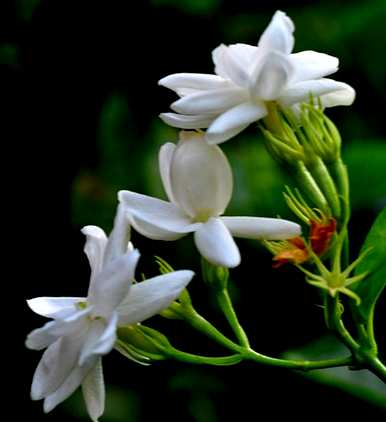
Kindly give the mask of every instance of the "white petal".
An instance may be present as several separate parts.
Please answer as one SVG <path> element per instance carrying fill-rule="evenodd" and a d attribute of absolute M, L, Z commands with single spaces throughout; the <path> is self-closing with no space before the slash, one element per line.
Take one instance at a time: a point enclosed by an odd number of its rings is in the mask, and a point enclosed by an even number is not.
<path fill-rule="evenodd" d="M 182 291 L 191 280 L 194 274 L 192 271 L 182 270 L 155 277 L 133 285 L 129 293 L 118 309 L 120 325 L 131 325 L 143 321 L 152 316 L 157 314 L 170 305 L 173 301 L 179 297 Z"/>
<path fill-rule="evenodd" d="M 212 59 L 215 65 L 215 73 L 223 78 L 229 78 L 229 75 L 227 74 L 226 67 L 224 61 L 224 57 L 226 53 L 227 48 L 228 47 L 223 44 L 221 44 L 212 51 Z"/>
<path fill-rule="evenodd" d="M 211 123 L 216 116 L 216 115 L 207 114 L 205 115 L 188 115 L 172 113 L 162 113 L 158 116 L 162 119 L 162 121 L 171 126 L 184 129 L 200 129 L 207 128 Z"/>
<path fill-rule="evenodd" d="M 136 219 L 141 220 L 166 231 L 176 233 L 187 233 L 195 230 L 196 226 L 195 224 L 191 224 L 191 221 L 185 213 L 172 203 L 136 193 L 128 191 L 119 191 L 119 199 L 125 206 L 128 212 Z"/>
<path fill-rule="evenodd" d="M 168 198 L 172 203 L 175 203 L 171 187 L 170 176 L 170 170 L 172 159 L 176 146 L 174 143 L 167 142 L 169 143 L 164 144 L 160 149 L 158 158 L 159 162 L 159 169 L 164 188 Z"/>
<path fill-rule="evenodd" d="M 160 85 L 176 91 L 181 88 L 185 88 L 197 90 L 202 90 L 221 89 L 228 86 L 230 84 L 223 78 L 216 75 L 207 74 L 185 73 L 176 73 L 163 78 L 158 82 Z"/>
<path fill-rule="evenodd" d="M 32 299 L 26 301 L 31 310 L 40 315 L 49 318 L 59 318 L 57 319 L 65 318 L 73 314 L 79 310 L 76 305 L 80 302 L 84 301 L 84 298 L 76 297 L 40 297 Z"/>
<path fill-rule="evenodd" d="M 288 57 L 275 51 L 271 51 L 264 55 L 258 62 L 255 70 L 251 79 L 252 83 L 251 87 L 251 91 L 256 98 L 268 101 L 276 100 L 282 92 L 293 73 L 293 69 Z"/>
<path fill-rule="evenodd" d="M 93 422 L 97 422 L 99 417 L 103 415 L 105 404 L 105 387 L 103 374 L 102 363 L 100 357 L 97 362 L 97 363 L 84 379 L 82 383 L 82 391 L 88 413 Z"/>
<path fill-rule="evenodd" d="M 293 66 L 294 70 L 294 74 L 292 80 L 294 82 L 317 79 L 324 77 L 336 72 L 338 69 L 339 61 L 336 57 L 326 54 L 313 51 L 303 51 L 298 53 L 292 54 L 288 57 Z"/>
<path fill-rule="evenodd" d="M 342 83 L 339 89 L 331 93 L 322 95 L 320 98 L 321 102 L 324 107 L 329 107 L 338 106 L 342 105 L 347 106 L 351 105 L 355 99 L 356 94 L 353 88 L 347 84 Z"/>
<path fill-rule="evenodd" d="M 120 203 L 117 208 L 113 229 L 109 236 L 104 255 L 104 265 L 123 254 L 127 252 L 130 235 L 130 228 L 129 219 L 125 207 Z"/>
<path fill-rule="evenodd" d="M 140 255 L 138 251 L 134 250 L 135 251 L 130 251 L 107 264 L 95 280 L 92 291 L 90 289 L 89 300 L 90 304 L 94 306 L 93 313 L 96 316 L 109 317 L 114 310 L 127 294 L 131 283 L 134 278 L 136 266 Z"/>
<path fill-rule="evenodd" d="M 279 100 L 284 105 L 290 105 L 302 102 L 308 102 L 311 94 L 315 97 L 325 98 L 326 106 L 343 105 L 350 105 L 353 101 L 355 97 L 355 91 L 347 84 L 330 79 L 322 78 L 322 79 L 299 82 L 295 84 L 293 84 L 283 92 Z M 333 102 L 336 97 L 336 103 Z"/>
<path fill-rule="evenodd" d="M 196 245 L 202 256 L 206 258 L 210 262 L 215 265 L 231 268 L 239 265 L 241 260 L 240 254 L 238 248 L 233 239 L 229 231 L 221 220 L 217 218 L 212 218 L 207 223 L 203 224 L 201 228 L 195 232 L 194 236 Z"/>
<path fill-rule="evenodd" d="M 90 326 L 85 338 L 80 354 L 78 363 L 81 367 L 93 356 L 108 354 L 112 349 L 116 340 L 116 330 L 118 318 L 115 311 L 107 324 L 103 319 L 99 319 L 93 320 L 90 324 Z"/>
<path fill-rule="evenodd" d="M 66 335 L 71 335 L 82 330 L 84 325 L 85 319 L 92 309 L 88 308 L 80 311 L 79 310 L 67 316 L 67 318 L 63 320 L 57 320 L 48 322 L 42 327 L 34 330 L 27 336 L 26 343 L 27 348 L 35 350 L 41 350 L 47 347 L 56 341 L 60 337 Z"/>
<path fill-rule="evenodd" d="M 246 66 L 243 55 L 235 45 L 231 46 L 233 47 L 228 47 L 224 50 L 222 60 L 223 66 L 226 73 L 231 81 L 235 84 L 240 87 L 248 87 L 249 79 L 249 66 Z"/>
<path fill-rule="evenodd" d="M 40 361 L 34 374 L 31 390 L 31 398 L 34 400 L 39 400 L 55 391 L 69 375 L 76 364 L 81 345 L 81 341 L 79 338 L 75 339 L 68 337 L 62 337 L 50 345 L 44 353 Z"/>
<path fill-rule="evenodd" d="M 93 280 L 97 274 L 101 271 L 103 265 L 103 261 L 105 250 L 107 243 L 107 237 L 104 231 L 100 228 L 96 226 L 89 225 L 82 228 L 81 232 L 86 236 L 86 241 L 84 251 L 88 257 L 91 269 L 91 280 Z"/>
<path fill-rule="evenodd" d="M 217 144 L 225 141 L 234 136 L 251 123 L 260 119 L 266 115 L 267 111 L 264 103 L 256 103 L 246 102 L 248 103 L 243 103 L 232 108 L 221 114 L 210 126 L 206 132 L 205 136 L 207 141 L 211 144 Z"/>
<path fill-rule="evenodd" d="M 135 217 L 131 217 L 131 223 L 134 229 L 136 230 L 144 236 L 150 239 L 155 240 L 173 241 L 181 238 L 187 234 L 185 233 L 178 233 L 161 228 L 156 225 L 149 223 L 148 222 Z M 193 225 L 197 227 L 197 224 Z"/>
<path fill-rule="evenodd" d="M 57 322 L 55 321 L 50 321 L 40 328 L 34 330 L 28 335 L 25 343 L 26 347 L 32 350 L 40 350 L 44 349 L 53 343 L 58 339 L 57 335 L 53 333 L 53 329 Z"/>
<path fill-rule="evenodd" d="M 221 220 L 229 230 L 233 236 L 252 239 L 282 240 L 291 238 L 300 235 L 301 231 L 301 227 L 297 224 L 286 220 L 275 218 L 249 217 L 221 217 Z"/>
<path fill-rule="evenodd" d="M 192 134 L 186 139 L 181 139 L 175 150 L 171 166 L 171 184 L 174 198 L 183 210 L 194 219 L 197 221 L 206 221 L 209 217 L 222 214 L 229 202 L 232 194 L 233 182 L 232 172 L 227 159 L 219 147 L 210 145 L 205 140 L 200 134 Z"/>
<path fill-rule="evenodd" d="M 247 69 L 249 74 L 252 64 L 254 64 L 256 59 L 258 55 L 259 48 L 255 46 L 250 45 L 241 43 L 233 44 L 228 46 L 228 52 L 232 57 L 243 69 Z"/>
<path fill-rule="evenodd" d="M 63 382 L 58 389 L 46 397 L 44 401 L 44 411 L 47 413 L 54 409 L 58 404 L 65 400 L 78 388 L 89 373 L 96 364 L 98 358 L 95 357 L 91 360 L 83 367 L 75 366 L 74 367 L 68 376 Z"/>
<path fill-rule="evenodd" d="M 284 13 L 278 10 L 274 15 L 270 23 L 263 33 L 260 38 L 258 46 L 267 49 L 272 50 L 276 50 L 282 53 L 287 54 L 291 53 L 294 45 L 294 40 L 293 33 L 295 28 L 293 23 L 291 19 Z"/>
<path fill-rule="evenodd" d="M 248 93 L 246 89 L 236 87 L 232 88 L 228 88 L 219 90 L 210 90 L 191 94 L 183 97 L 175 102 L 171 106 L 172 110 L 178 113 L 190 115 L 196 115 L 220 113 L 233 106 L 242 103 L 248 99 Z"/>

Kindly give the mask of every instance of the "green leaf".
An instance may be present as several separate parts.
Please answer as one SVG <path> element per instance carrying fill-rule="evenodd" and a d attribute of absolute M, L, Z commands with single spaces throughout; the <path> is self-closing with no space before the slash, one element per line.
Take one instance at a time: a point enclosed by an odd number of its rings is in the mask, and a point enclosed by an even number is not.
<path fill-rule="evenodd" d="M 361 303 L 358 307 L 354 307 L 353 311 L 363 322 L 367 322 L 372 316 L 376 302 L 386 284 L 386 206 L 381 212 L 377 218 L 369 232 L 365 241 L 361 249 L 361 254 L 370 249 L 370 253 L 359 263 L 354 274 L 359 275 L 369 271 L 369 275 L 362 281 L 352 287 L 352 290 L 356 292 L 361 298 Z"/>

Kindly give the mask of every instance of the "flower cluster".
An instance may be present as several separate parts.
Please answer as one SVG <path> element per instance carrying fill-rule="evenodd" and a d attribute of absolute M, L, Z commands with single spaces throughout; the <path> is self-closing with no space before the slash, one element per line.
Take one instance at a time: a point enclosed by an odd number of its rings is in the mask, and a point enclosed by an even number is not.
<path fill-rule="evenodd" d="M 300 264 L 308 259 L 308 253 L 301 236 L 301 227 L 296 223 L 278 218 L 247 216 L 224 216 L 225 211 L 232 197 L 233 181 L 232 169 L 225 155 L 217 145 L 233 137 L 253 122 L 262 119 L 269 123 L 274 107 L 287 107 L 295 116 L 302 105 L 311 95 L 317 98 L 321 107 L 352 104 L 355 95 L 354 90 L 347 84 L 324 78 L 338 70 L 338 58 L 312 51 L 292 53 L 294 42 L 294 25 L 288 16 L 278 10 L 262 35 L 257 46 L 243 44 L 221 45 L 212 52 L 216 75 L 181 73 L 168 76 L 160 80 L 160 84 L 175 91 L 181 97 L 170 107 L 176 112 L 160 114 L 163 120 L 173 126 L 194 131 L 182 131 L 177 144 L 169 142 L 162 146 L 159 153 L 159 170 L 168 201 L 125 190 L 118 192 L 119 201 L 113 229 L 108 238 L 100 227 L 86 226 L 81 230 L 86 237 L 85 251 L 91 267 L 91 276 L 87 297 L 41 297 L 29 300 L 28 304 L 34 312 L 52 320 L 29 334 L 26 344 L 29 349 L 45 350 L 33 378 L 31 394 L 33 400 L 44 399 L 44 410 L 48 412 L 68 397 L 81 385 L 89 416 L 96 422 L 104 410 L 104 387 L 101 358 L 115 347 L 120 351 L 117 341 L 118 329 L 130 338 L 138 326 L 143 335 L 152 331 L 138 324 L 154 315 L 167 312 L 172 302 L 189 294 L 183 291 L 194 275 L 191 270 L 173 271 L 136 283 L 135 272 L 140 253 L 129 243 L 130 227 L 153 240 L 173 241 L 193 232 L 195 246 L 208 264 L 217 267 L 233 268 L 240 264 L 241 256 L 233 237 L 276 241 L 289 247 L 281 250 L 276 259 L 278 265 L 290 261 Z M 334 219 L 329 219 L 326 224 L 311 223 L 310 239 L 312 250 L 319 256 L 327 250 L 336 228 Z M 207 127 L 207 132 L 196 131 Z"/>
<path fill-rule="evenodd" d="M 193 277 L 193 271 L 176 271 L 133 284 L 135 271 L 140 254 L 128 243 L 129 221 L 126 211 L 120 205 L 118 209 L 112 234 L 107 238 L 103 230 L 95 226 L 86 226 L 81 230 L 86 236 L 85 252 L 91 266 L 91 277 L 87 297 L 41 297 L 29 300 L 28 304 L 33 311 L 42 316 L 53 319 L 42 327 L 31 332 L 27 337 L 26 346 L 34 350 L 46 349 L 34 374 L 30 396 L 35 400 L 44 399 L 44 409 L 47 413 L 68 397 L 81 385 L 83 394 L 89 415 L 95 422 L 104 412 L 104 399 L 105 395 L 101 357 L 111 351 L 115 344 L 117 327 L 137 324 L 167 308 L 180 294 Z"/>
<path fill-rule="evenodd" d="M 211 53 L 215 67 L 215 75 L 188 73 L 181 73 L 170 75 L 160 80 L 159 84 L 175 91 L 181 98 L 172 104 L 171 108 L 176 113 L 164 113 L 160 116 L 166 123 L 179 128 L 190 129 L 207 128 L 206 137 L 209 143 L 217 144 L 228 140 L 242 131 L 250 124 L 267 116 L 272 102 L 296 109 L 299 104 L 308 100 L 311 94 L 319 99 L 324 107 L 330 107 L 338 105 L 350 105 L 355 97 L 355 91 L 348 85 L 325 77 L 337 71 L 339 62 L 337 58 L 313 51 L 305 51 L 293 54 L 294 40 L 294 24 L 284 12 L 277 11 L 255 47 L 246 44 L 220 45 Z"/>

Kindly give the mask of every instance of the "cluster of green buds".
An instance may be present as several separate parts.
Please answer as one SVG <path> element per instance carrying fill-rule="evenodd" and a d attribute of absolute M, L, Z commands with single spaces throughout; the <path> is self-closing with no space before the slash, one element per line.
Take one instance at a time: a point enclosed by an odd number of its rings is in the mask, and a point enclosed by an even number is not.
<path fill-rule="evenodd" d="M 345 204 L 348 194 L 348 188 L 346 168 L 341 160 L 341 138 L 339 132 L 333 122 L 326 116 L 320 103 L 315 101 L 311 96 L 310 102 L 301 104 L 296 111 L 288 107 L 283 107 L 273 102 L 269 104 L 269 113 L 260 126 L 268 151 L 288 172 L 310 202 L 325 215 L 329 215 L 340 221 L 344 221 L 348 218 Z"/>

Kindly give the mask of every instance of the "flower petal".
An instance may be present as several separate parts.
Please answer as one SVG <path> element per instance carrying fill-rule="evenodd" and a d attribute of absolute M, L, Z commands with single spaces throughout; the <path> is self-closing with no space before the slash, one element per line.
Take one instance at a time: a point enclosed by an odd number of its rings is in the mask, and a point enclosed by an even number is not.
<path fill-rule="evenodd" d="M 223 78 L 232 80 L 237 85 L 246 87 L 248 82 L 251 67 L 255 61 L 258 53 L 258 48 L 247 44 L 238 43 L 227 46 L 222 44 L 213 50 L 212 54 L 212 58 L 215 65 L 215 72 Z"/>
<path fill-rule="evenodd" d="M 109 317 L 125 296 L 127 295 L 130 285 L 134 278 L 136 266 L 140 255 L 137 249 L 133 251 L 130 251 L 107 264 L 95 280 L 93 287 L 89 294 L 89 303 L 94 306 L 93 313 L 96 316 Z"/>
<path fill-rule="evenodd" d="M 93 422 L 98 422 L 99 417 L 103 414 L 105 406 L 105 387 L 103 373 L 102 362 L 100 357 L 95 366 L 87 375 L 84 379 L 81 385 L 84 399 L 88 413 Z"/>
<path fill-rule="evenodd" d="M 34 400 L 39 400 L 52 393 L 58 389 L 63 382 L 69 375 L 76 364 L 81 345 L 81 338 L 62 337 L 50 345 L 44 353 L 40 361 L 34 374 L 31 390 L 31 398 Z"/>
<path fill-rule="evenodd" d="M 175 203 L 171 187 L 170 176 L 170 170 L 172 159 L 176 146 L 174 143 L 168 142 L 163 145 L 160 149 L 158 158 L 159 162 L 159 169 L 164 188 L 168 198 L 172 203 Z"/>
<path fill-rule="evenodd" d="M 173 241 L 181 238 L 187 234 L 185 233 L 178 233 L 161 228 L 156 225 L 149 223 L 148 222 L 135 217 L 131 217 L 131 223 L 133 228 L 144 236 L 150 239 L 155 240 Z"/>
<path fill-rule="evenodd" d="M 268 50 L 275 50 L 285 54 L 290 54 L 293 48 L 294 44 L 294 40 L 293 33 L 295 28 L 292 21 L 285 13 L 281 11 L 277 11 L 274 15 L 270 23 L 261 36 L 259 42 L 258 46 Z"/>
<path fill-rule="evenodd" d="M 53 333 L 53 329 L 57 321 L 50 321 L 40 328 L 34 330 L 30 333 L 28 335 L 25 343 L 26 347 L 32 350 L 40 350 L 44 349 L 53 343 L 58 339 L 58 336 Z"/>
<path fill-rule="evenodd" d="M 301 227 L 297 224 L 286 220 L 275 218 L 249 217 L 221 217 L 221 220 L 229 230 L 233 236 L 252 239 L 260 239 L 275 240 L 288 239 L 300 235 L 301 231 Z"/>
<path fill-rule="evenodd" d="M 26 343 L 27 348 L 35 350 L 40 350 L 46 348 L 60 337 L 64 336 L 73 335 L 74 333 L 82 331 L 84 327 L 85 317 L 91 312 L 92 308 L 90 307 L 82 310 L 78 310 L 70 314 L 66 318 L 48 322 L 42 327 L 34 330 L 27 336 Z"/>
<path fill-rule="evenodd" d="M 119 204 L 117 208 L 113 229 L 109 236 L 104 255 L 104 266 L 108 263 L 128 251 L 128 247 L 130 236 L 130 229 L 129 218 L 127 214 L 127 211 L 123 205 Z"/>
<path fill-rule="evenodd" d="M 116 340 L 116 330 L 118 318 L 117 314 L 115 311 L 107 324 L 103 319 L 96 319 L 91 322 L 80 353 L 78 364 L 82 367 L 91 357 L 98 355 L 103 355 L 109 353 L 112 349 Z"/>
<path fill-rule="evenodd" d="M 76 297 L 40 297 L 32 299 L 26 301 L 31 310 L 37 314 L 49 318 L 55 318 L 60 319 L 65 318 L 75 313 L 79 310 L 76 305 L 80 302 L 84 301 L 84 298 Z"/>
<path fill-rule="evenodd" d="M 141 220 L 160 229 L 175 233 L 188 233 L 195 230 L 196 225 L 191 223 L 190 219 L 185 213 L 172 203 L 136 193 L 128 191 L 120 191 L 118 195 L 120 200 L 125 206 L 128 212 L 133 216 L 136 221 Z"/>
<path fill-rule="evenodd" d="M 103 261 L 105 250 L 107 243 L 107 237 L 104 231 L 100 228 L 96 226 L 89 225 L 82 228 L 81 232 L 86 236 L 86 241 L 84 251 L 88 257 L 91 269 L 91 279 L 92 281 L 101 270 L 103 265 Z"/>
<path fill-rule="evenodd" d="M 343 105 L 344 106 L 348 106 L 352 104 L 355 99 L 356 94 L 354 89 L 349 85 L 341 82 L 341 88 L 331 93 L 322 95 L 320 98 L 323 107 L 331 107 Z"/>
<path fill-rule="evenodd" d="M 339 62 L 338 58 L 330 55 L 313 51 L 304 51 L 290 55 L 289 59 L 293 66 L 294 70 L 294 74 L 292 80 L 294 82 L 317 79 L 327 76 L 334 73 L 338 70 Z"/>
<path fill-rule="evenodd" d="M 247 102 L 238 105 L 221 114 L 210 126 L 206 132 L 205 136 L 209 144 L 217 144 L 225 141 L 236 135 L 238 133 L 251 123 L 258 120 L 266 115 L 267 111 L 264 103 L 255 103 Z"/>
<path fill-rule="evenodd" d="M 192 271 L 182 270 L 155 277 L 133 285 L 128 295 L 118 308 L 119 318 L 119 325 L 129 325 L 144 321 L 152 316 L 157 314 L 169 306 L 171 302 L 178 298 L 182 291 L 191 280 L 194 274 Z"/>
<path fill-rule="evenodd" d="M 207 143 L 202 135 L 194 133 L 183 132 L 182 135 L 185 139 L 181 139 L 175 150 L 171 166 L 171 184 L 174 198 L 182 209 L 190 216 L 197 221 L 205 221 L 210 217 L 222 214 L 229 202 L 232 194 L 233 182 L 232 172 L 227 159 L 219 147 L 210 145 Z"/>
<path fill-rule="evenodd" d="M 199 230 L 196 231 L 194 236 L 196 245 L 202 256 L 215 265 L 231 268 L 239 265 L 241 260 L 240 254 L 238 248 L 233 239 L 229 231 L 222 221 L 218 218 L 213 218 L 201 226 Z"/>
<path fill-rule="evenodd" d="M 207 128 L 211 123 L 216 116 L 216 115 L 207 114 L 205 115 L 188 115 L 173 113 L 161 113 L 159 116 L 163 122 L 171 126 L 184 129 L 198 129 Z"/>
<path fill-rule="evenodd" d="M 251 91 L 257 99 L 262 99 L 266 101 L 276 100 L 282 92 L 293 73 L 293 69 L 288 57 L 275 51 L 270 51 L 259 60 L 251 79 L 252 80 Z"/>
<path fill-rule="evenodd" d="M 215 90 L 202 91 L 187 95 L 174 102 L 171 106 L 172 110 L 178 113 L 190 115 L 196 115 L 220 113 L 233 106 L 242 103 L 248 99 L 248 93 L 246 89 L 235 87 Z"/>
<path fill-rule="evenodd" d="M 284 91 L 279 99 L 280 103 L 284 105 L 290 105 L 309 100 L 311 94 L 316 97 L 324 98 L 327 108 L 336 105 L 350 105 L 353 101 L 355 97 L 355 91 L 347 84 L 330 79 L 322 78 L 322 79 L 299 82 L 295 84 L 291 84 L 291 86 Z"/>
<path fill-rule="evenodd" d="M 44 401 L 44 411 L 47 413 L 54 409 L 57 405 L 67 399 L 81 384 L 96 364 L 99 358 L 95 357 L 86 363 L 83 367 L 75 366 L 74 367 L 68 376 L 57 389 L 52 393 L 47 396 Z"/>
<path fill-rule="evenodd" d="M 226 87 L 230 84 L 222 77 L 215 75 L 208 74 L 188 73 L 178 73 L 176 74 L 168 75 L 160 80 L 158 84 L 167 88 L 177 91 L 181 88 L 186 88 L 196 90 L 204 90 L 221 89 Z"/>

